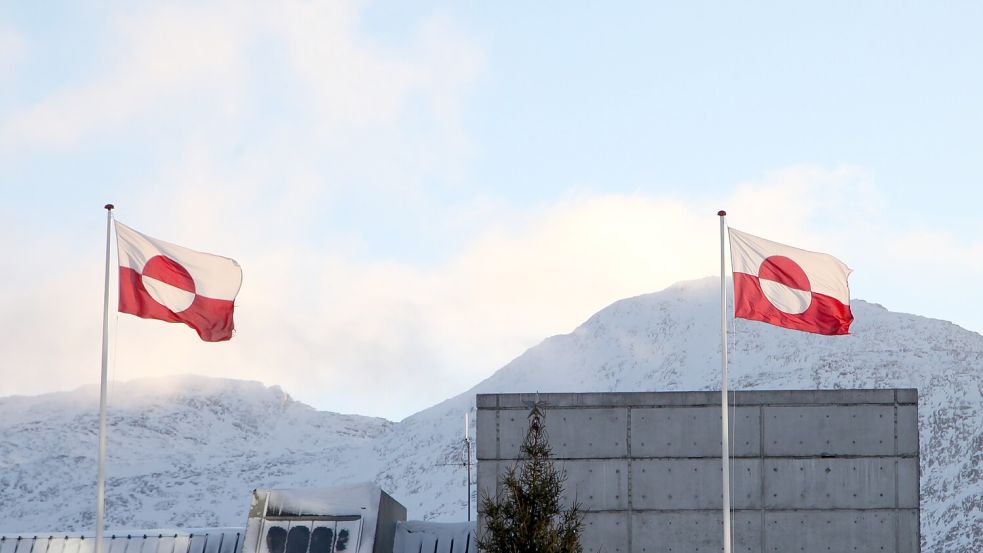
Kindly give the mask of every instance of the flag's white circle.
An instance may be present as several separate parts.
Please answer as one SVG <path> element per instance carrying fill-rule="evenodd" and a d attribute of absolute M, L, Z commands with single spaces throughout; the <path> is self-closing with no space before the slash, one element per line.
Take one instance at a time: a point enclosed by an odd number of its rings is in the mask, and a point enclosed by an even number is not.
<path fill-rule="evenodd" d="M 784 256 L 771 256 L 763 260 L 758 270 L 759 283 L 766 298 L 780 311 L 790 314 L 799 314 L 804 312 L 808 309 L 812 302 L 811 284 L 804 270 L 793 260 Z"/>
<path fill-rule="evenodd" d="M 799 314 L 805 312 L 811 304 L 812 298 L 812 293 L 791 288 L 783 284 L 773 281 L 761 279 L 760 283 L 762 291 L 767 299 L 778 309 L 783 312 L 791 314 Z"/>
<path fill-rule="evenodd" d="M 145 275 L 141 275 L 142 284 L 152 298 L 173 312 L 178 313 L 185 310 L 191 306 L 197 294 L 179 288 Z"/>

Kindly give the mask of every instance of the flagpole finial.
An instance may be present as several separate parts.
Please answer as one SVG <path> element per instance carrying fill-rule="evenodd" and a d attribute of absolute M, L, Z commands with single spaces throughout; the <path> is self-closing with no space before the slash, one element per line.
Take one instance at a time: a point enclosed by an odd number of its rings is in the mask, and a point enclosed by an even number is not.
<path fill-rule="evenodd" d="M 719 210 L 717 214 L 718 216 L 723 217 L 727 215 L 726 211 L 722 210 Z"/>
<path fill-rule="evenodd" d="M 113 210 L 115 206 L 112 204 L 106 204 L 104 207 L 106 210 L 111 211 Z"/>

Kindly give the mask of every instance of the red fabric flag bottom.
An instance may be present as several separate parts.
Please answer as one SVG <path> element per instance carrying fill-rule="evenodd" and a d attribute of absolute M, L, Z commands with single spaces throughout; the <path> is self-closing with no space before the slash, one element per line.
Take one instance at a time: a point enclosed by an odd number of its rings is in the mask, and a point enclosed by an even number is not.
<path fill-rule="evenodd" d="M 762 289 L 759 278 L 748 274 L 734 273 L 734 305 L 736 317 L 759 321 L 796 330 L 826 335 L 848 335 L 853 318 L 849 305 L 845 305 L 833 298 L 812 292 L 810 305 L 805 311 L 795 314 L 779 310 L 767 297 Z"/>
<path fill-rule="evenodd" d="M 178 312 L 173 311 L 152 297 L 144 286 L 142 275 L 134 270 L 126 267 L 120 267 L 119 294 L 119 312 L 130 314 L 147 319 L 154 319 L 170 322 L 183 323 L 194 329 L 202 340 L 208 342 L 219 342 L 231 339 L 234 328 L 233 314 L 234 310 L 234 301 L 221 300 L 195 295 L 190 306 Z"/>

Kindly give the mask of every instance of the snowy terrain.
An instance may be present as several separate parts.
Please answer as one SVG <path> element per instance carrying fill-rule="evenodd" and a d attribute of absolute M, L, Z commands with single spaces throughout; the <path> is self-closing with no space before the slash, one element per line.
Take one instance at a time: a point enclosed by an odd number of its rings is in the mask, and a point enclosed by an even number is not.
<path fill-rule="evenodd" d="M 376 438 L 394 424 L 383 419 L 321 412 L 295 401 L 277 387 L 267 388 L 259 383 L 187 376 L 110 384 L 107 477 L 107 517 L 110 527 L 141 528 L 243 526 L 252 488 L 287 483 L 299 487 L 329 483 L 349 451 Z M 74 392 L 0 399 L 0 503 L 4 510 L 0 532 L 88 530 L 94 526 L 94 514 L 99 388 L 89 387 Z"/>
<path fill-rule="evenodd" d="M 320 412 L 294 401 L 278 388 L 247 382 L 188 377 L 114 384 L 109 449 L 108 518 L 114 528 L 230 526 L 244 525 L 249 491 L 257 486 L 306 487 L 374 480 L 407 506 L 412 519 L 462 520 L 465 516 L 465 471 L 448 464 L 460 459 L 462 413 L 473 408 L 474 393 L 523 392 L 683 390 L 719 388 L 719 281 L 713 278 L 678 284 L 662 292 L 622 300 L 602 310 L 570 334 L 552 337 L 531 349 L 470 390 L 397 423 L 373 418 Z M 853 336 L 822 337 L 740 320 L 733 325 L 730 343 L 732 388 L 781 389 L 916 387 L 920 395 L 923 552 L 983 552 L 983 337 L 947 322 L 891 312 L 877 305 L 855 300 Z M 4 507 L 2 532 L 63 531 L 91 528 L 92 518 L 97 390 L 85 389 L 70 393 L 0 399 L 0 502 Z"/>

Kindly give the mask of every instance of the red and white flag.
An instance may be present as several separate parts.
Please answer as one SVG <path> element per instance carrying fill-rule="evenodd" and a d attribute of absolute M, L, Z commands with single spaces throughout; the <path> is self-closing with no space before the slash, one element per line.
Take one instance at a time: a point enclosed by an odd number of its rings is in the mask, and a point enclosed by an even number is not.
<path fill-rule="evenodd" d="M 233 319 L 234 301 L 242 283 L 242 272 L 237 262 L 229 258 L 198 252 L 144 235 L 116 221 L 119 265 L 119 311 L 144 318 L 183 323 L 195 329 L 203 341 L 213 342 L 230 340 L 234 327 Z"/>
<path fill-rule="evenodd" d="M 729 229 L 733 278 L 734 282 L 735 317 L 756 320 L 796 330 L 828 335 L 848 334 L 853 317 L 849 305 L 848 277 L 852 270 L 832 255 L 803 250 L 747 234 L 733 229 Z"/>

